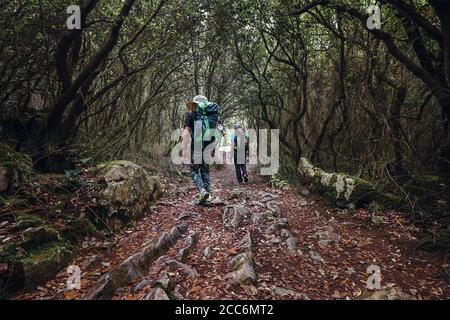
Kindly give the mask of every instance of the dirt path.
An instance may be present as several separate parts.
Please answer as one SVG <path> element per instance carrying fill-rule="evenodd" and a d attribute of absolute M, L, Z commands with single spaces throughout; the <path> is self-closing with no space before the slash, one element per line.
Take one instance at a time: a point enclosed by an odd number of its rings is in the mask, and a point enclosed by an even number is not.
<path fill-rule="evenodd" d="M 372 265 L 379 266 L 381 273 L 381 285 L 416 299 L 437 299 L 450 298 L 449 286 L 440 275 L 440 262 L 438 256 L 414 250 L 413 235 L 416 230 L 403 219 L 401 214 L 391 213 L 383 216 L 385 220 L 378 226 L 373 223 L 365 209 L 351 213 L 326 207 L 321 200 L 314 196 L 305 199 L 293 192 L 272 190 L 261 179 L 251 179 L 250 183 L 237 187 L 235 182 L 233 168 L 229 166 L 212 173 L 215 196 L 224 201 L 208 208 L 195 206 L 194 191 L 188 178 L 178 181 L 167 181 L 167 194 L 152 209 L 148 216 L 117 236 L 115 242 L 99 242 L 94 239 L 85 241 L 84 248 L 72 262 L 81 268 L 81 291 L 65 291 L 68 276 L 65 270 L 37 291 L 18 296 L 17 299 L 79 299 L 84 297 L 96 287 L 98 280 L 136 252 L 147 245 L 149 240 L 158 238 L 163 233 L 184 222 L 188 227 L 186 234 L 155 261 L 151 262 L 146 270 L 133 278 L 130 284 L 115 291 L 113 299 L 147 299 L 164 296 L 165 292 L 155 291 L 155 280 L 162 279 L 158 285 L 167 289 L 168 281 L 172 297 L 182 297 L 188 299 L 356 299 L 371 293 L 366 287 L 368 277 L 367 268 Z M 238 244 L 249 235 L 251 239 L 251 248 Z M 228 212 L 229 226 L 224 225 L 223 210 Z M 188 241 L 191 233 L 197 235 L 190 238 L 198 241 L 190 248 Z M 239 278 L 245 282 L 241 285 L 229 284 Z M 187 248 L 183 258 L 179 254 L 182 248 Z M 184 265 L 175 263 L 176 259 L 184 261 Z M 233 268 L 239 273 L 230 274 Z M 256 281 L 252 283 L 252 276 L 256 276 Z M 230 225 L 237 224 L 235 229 Z"/>

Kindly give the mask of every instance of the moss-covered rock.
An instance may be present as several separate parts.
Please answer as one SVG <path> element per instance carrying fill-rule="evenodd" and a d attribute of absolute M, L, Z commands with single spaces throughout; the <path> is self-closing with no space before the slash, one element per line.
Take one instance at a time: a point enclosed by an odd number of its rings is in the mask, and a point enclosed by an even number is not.
<path fill-rule="evenodd" d="M 27 249 L 31 249 L 38 248 L 43 245 L 52 242 L 61 240 L 60 234 L 53 228 L 49 226 L 41 226 L 33 228 L 29 228 L 24 231 L 22 235 L 24 239 L 21 245 L 22 248 Z"/>
<path fill-rule="evenodd" d="M 150 176 L 143 168 L 133 163 L 126 161 L 114 161 L 101 164 L 95 168 L 95 172 L 100 188 L 99 196 L 96 204 L 97 208 L 97 212 L 102 220 L 107 221 L 108 226 L 114 230 L 119 229 L 130 221 L 135 220 L 143 216 L 145 210 L 149 207 L 150 203 L 158 198 L 162 195 L 162 189 L 160 181 L 155 177 Z"/>
<path fill-rule="evenodd" d="M 58 242 L 52 242 L 44 245 L 34 250 L 29 252 L 26 256 L 19 260 L 19 263 L 22 269 L 24 280 L 24 289 L 30 289 L 43 282 L 51 278 L 70 262 L 73 254 L 73 247 L 67 242 L 62 241 Z"/>
<path fill-rule="evenodd" d="M 94 224 L 90 220 L 89 218 L 85 217 L 71 220 L 67 222 L 67 226 L 61 232 L 63 237 L 73 243 L 75 243 L 81 240 L 87 236 L 94 236 L 98 234 L 98 232 Z"/>
<path fill-rule="evenodd" d="M 41 284 L 51 278 L 70 262 L 74 251 L 74 245 L 85 235 L 91 235 L 96 233 L 96 229 L 87 217 L 70 220 L 66 222 L 67 226 L 60 232 L 51 222 L 36 215 L 30 214 L 23 214 L 18 217 L 13 229 L 17 231 L 21 231 L 22 236 L 19 241 L 0 248 L 0 287 L 3 291 L 0 294 L 11 293 L 23 290 L 30 290 Z"/>
<path fill-rule="evenodd" d="M 391 194 L 380 192 L 372 182 L 356 177 L 341 173 L 329 173 L 312 165 L 307 159 L 302 158 L 299 165 L 298 170 L 304 182 L 308 183 L 313 185 L 314 189 L 332 204 L 341 207 L 349 207 L 347 208 L 368 206 L 370 203 L 375 202 L 382 206 L 385 209 L 389 209 L 400 208 L 403 204 L 401 198 Z"/>
<path fill-rule="evenodd" d="M 69 242 L 61 240 L 52 241 L 47 237 L 44 243 L 37 245 L 34 238 L 32 243 L 27 240 L 22 242 L 2 247 L 0 247 L 0 263 L 5 266 L 0 273 L 0 285 L 3 289 L 3 292 L 12 292 L 20 290 L 27 290 L 35 288 L 38 285 L 51 278 L 65 266 L 69 263 L 73 253 L 73 247 Z"/>

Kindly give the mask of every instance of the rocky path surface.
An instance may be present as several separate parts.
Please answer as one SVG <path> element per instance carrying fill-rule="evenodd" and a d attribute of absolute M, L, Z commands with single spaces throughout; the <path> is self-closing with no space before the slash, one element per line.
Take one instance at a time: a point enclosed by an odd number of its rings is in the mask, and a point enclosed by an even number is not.
<path fill-rule="evenodd" d="M 116 236 L 115 240 L 100 242 L 95 239 L 86 239 L 82 249 L 72 263 L 81 269 L 81 290 L 66 290 L 68 275 L 65 269 L 44 286 L 33 292 L 17 296 L 16 299 L 130 299 L 134 300 L 157 299 L 346 299 L 379 298 L 450 299 L 450 289 L 441 272 L 443 262 L 435 255 L 415 250 L 414 236 L 417 230 L 406 222 L 402 214 L 393 212 L 380 217 L 373 217 L 365 210 L 348 211 L 329 208 L 316 196 L 305 198 L 290 190 L 273 190 L 262 180 L 255 178 L 249 183 L 237 187 L 232 166 L 212 172 L 215 201 L 212 207 L 195 206 L 195 193 L 187 177 L 179 181 L 169 181 L 165 196 L 155 204 L 145 218 Z M 372 266 L 379 266 L 382 290 L 373 291 L 366 288 L 369 275 L 366 270 Z"/>

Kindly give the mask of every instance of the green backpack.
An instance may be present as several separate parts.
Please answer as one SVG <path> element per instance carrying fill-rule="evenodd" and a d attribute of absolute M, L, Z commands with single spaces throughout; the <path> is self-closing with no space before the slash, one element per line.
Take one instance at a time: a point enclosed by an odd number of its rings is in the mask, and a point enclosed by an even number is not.
<path fill-rule="evenodd" d="M 215 103 L 209 102 L 205 102 L 197 105 L 196 116 L 197 114 L 194 131 L 194 136 L 195 142 L 203 142 L 203 148 L 214 140 L 206 141 L 204 140 L 211 136 L 211 129 L 216 129 L 220 117 L 219 110 L 219 106 Z"/>

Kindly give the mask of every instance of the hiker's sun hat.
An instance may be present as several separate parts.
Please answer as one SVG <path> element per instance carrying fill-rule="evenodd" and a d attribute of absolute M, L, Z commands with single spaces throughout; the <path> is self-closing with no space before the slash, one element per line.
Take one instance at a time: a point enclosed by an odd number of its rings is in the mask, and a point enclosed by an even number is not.
<path fill-rule="evenodd" d="M 198 96 L 194 97 L 193 101 L 195 104 L 206 103 L 208 102 L 208 98 L 205 98 L 207 97 L 200 95 L 196 95 Z"/>
<path fill-rule="evenodd" d="M 235 124 L 234 127 L 235 129 L 239 129 L 242 128 L 241 122 L 240 124 L 239 122 Z"/>
<path fill-rule="evenodd" d="M 200 95 L 198 95 L 194 97 L 192 101 L 188 102 L 186 105 L 189 110 L 192 111 L 196 110 L 197 106 L 198 105 L 202 103 L 208 103 L 208 98 L 205 98 L 207 97 Z"/>

